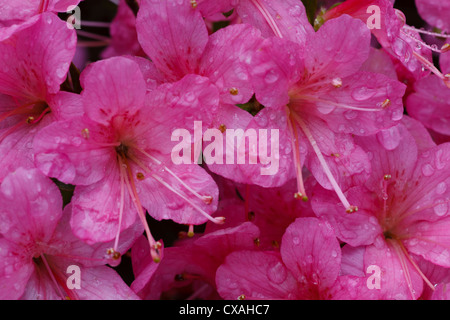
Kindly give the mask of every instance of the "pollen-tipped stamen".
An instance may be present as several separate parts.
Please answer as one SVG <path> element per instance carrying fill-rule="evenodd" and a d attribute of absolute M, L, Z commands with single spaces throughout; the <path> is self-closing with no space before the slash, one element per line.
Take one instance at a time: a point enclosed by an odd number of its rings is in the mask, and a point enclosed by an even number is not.
<path fill-rule="evenodd" d="M 145 232 L 147 236 L 147 239 L 149 243 L 150 251 L 153 261 L 158 262 L 161 260 L 158 248 L 158 244 L 153 237 L 149 228 L 148 224 L 146 220 L 145 213 L 142 206 L 135 186 L 134 181 L 133 175 L 131 171 L 131 168 L 128 163 L 127 159 L 124 154 L 118 156 L 122 160 L 119 165 L 125 165 L 127 170 L 128 174 L 124 175 L 124 177 L 129 193 L 136 208 L 140 219 L 144 227 Z"/>
<path fill-rule="evenodd" d="M 193 237 L 195 233 L 194 232 L 194 225 L 190 224 L 189 227 L 187 234 L 187 236 L 191 238 Z"/>
<path fill-rule="evenodd" d="M 302 166 L 300 162 L 299 145 L 299 139 L 298 135 L 297 128 L 291 116 L 290 111 L 288 107 L 286 107 L 286 111 L 288 119 L 288 126 L 291 136 L 291 141 L 292 149 L 294 160 L 296 172 L 297 182 L 297 192 L 293 195 L 297 199 L 301 199 L 307 202 L 308 198 L 304 186 L 302 170 Z"/>
<path fill-rule="evenodd" d="M 224 218 L 222 217 L 213 217 L 207 213 L 202 209 L 194 203 L 191 201 L 185 196 L 173 188 L 160 177 L 152 173 L 151 175 L 155 180 L 159 182 L 165 187 L 184 200 L 193 207 L 200 213 L 208 219 L 214 223 L 219 224 L 223 224 L 224 222 Z"/>
<path fill-rule="evenodd" d="M 141 149 L 141 148 L 136 147 L 132 148 L 137 150 L 154 162 L 159 166 L 161 166 L 164 170 L 164 171 L 168 173 L 173 177 L 184 187 L 195 196 L 207 204 L 211 204 L 213 200 L 213 197 L 209 195 L 201 195 L 193 189 L 188 185 L 181 179 L 171 170 L 161 162 L 161 161 L 147 153 L 146 151 Z M 136 162 L 140 162 L 137 158 L 130 154 L 130 158 L 132 158 L 132 160 Z M 141 163 L 141 166 L 145 166 Z"/>
<path fill-rule="evenodd" d="M 51 111 L 50 107 L 46 107 L 37 118 L 31 116 L 27 119 L 27 123 L 32 124 L 39 122 L 44 116 L 46 114 Z"/>
<path fill-rule="evenodd" d="M 332 186 L 341 202 L 345 206 L 346 212 L 351 213 L 357 211 L 357 207 L 352 205 L 351 205 L 343 193 L 332 173 L 325 159 L 312 134 L 307 126 L 301 118 L 294 113 L 291 113 L 309 141 L 327 177 Z"/>

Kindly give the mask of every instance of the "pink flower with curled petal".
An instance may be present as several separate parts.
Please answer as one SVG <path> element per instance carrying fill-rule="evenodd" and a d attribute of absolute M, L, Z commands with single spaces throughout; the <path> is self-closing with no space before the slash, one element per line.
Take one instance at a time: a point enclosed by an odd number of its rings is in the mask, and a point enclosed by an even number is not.
<path fill-rule="evenodd" d="M 450 86 L 450 78 L 444 74 L 433 64 L 431 52 L 436 52 L 442 54 L 449 50 L 449 46 L 444 46 L 440 49 L 432 45 L 426 44 L 421 38 L 420 34 L 430 35 L 436 37 L 450 37 L 447 35 L 414 28 L 406 24 L 406 19 L 403 13 L 393 7 L 393 2 L 386 0 L 374 0 L 368 1 L 348 0 L 332 8 L 323 15 L 323 20 L 328 21 L 343 14 L 347 14 L 359 19 L 368 25 L 382 47 L 403 65 L 402 73 L 407 73 L 412 79 L 416 80 L 428 75 L 430 71 L 442 80 L 446 86 Z M 375 18 L 379 25 L 371 25 Z"/>
<path fill-rule="evenodd" d="M 177 82 L 160 86 L 152 91 L 147 91 L 147 87 L 139 65 L 132 58 L 114 57 L 91 64 L 81 75 L 82 91 L 81 95 L 85 113 L 83 116 L 76 116 L 66 121 L 55 122 L 42 130 L 36 143 L 36 164 L 44 173 L 63 182 L 77 185 L 73 198 L 73 212 L 71 222 L 75 235 L 90 243 L 116 239 L 115 250 L 119 241 L 120 232 L 136 222 L 137 216 L 144 225 L 154 260 L 159 260 L 158 255 L 161 246 L 153 239 L 145 217 L 145 210 L 157 220 L 170 219 L 182 224 L 201 224 L 209 220 L 221 224 L 223 219 L 210 217 L 217 207 L 218 191 L 215 182 L 200 166 L 183 164 L 175 165 L 171 157 L 174 142 L 170 141 L 172 132 L 177 126 L 184 127 L 186 119 L 201 120 L 207 124 L 217 108 L 218 98 L 217 89 L 205 78 L 191 74 Z"/>
<path fill-rule="evenodd" d="M 421 17 L 429 24 L 438 28 L 443 31 L 450 32 L 450 24 L 448 18 L 450 15 L 450 3 L 445 1 L 431 0 L 423 1 L 425 0 L 415 0 L 415 4 L 418 12 Z"/>
<path fill-rule="evenodd" d="M 71 205 L 67 205 L 63 213 L 61 194 L 55 184 L 38 170 L 19 168 L 4 179 L 0 187 L 0 299 L 23 299 L 28 300 L 43 299 L 47 300 L 58 299 L 103 299 L 107 300 L 122 299 L 139 299 L 115 272 L 105 264 L 116 265 L 120 257 L 109 258 L 106 254 L 106 250 L 112 243 L 107 243 L 95 246 L 88 246 L 73 235 L 69 224 Z M 141 228 L 132 228 L 124 232 L 124 240 L 119 248 L 126 251 L 142 232 Z M 69 278 L 74 272 L 70 267 L 77 267 L 79 280 L 74 282 Z"/>
<path fill-rule="evenodd" d="M 81 0 L 13 0 L 11 1 L 2 1 L 0 4 L 0 24 L 10 25 L 14 23 L 19 23 L 33 17 L 46 12 L 51 12 L 55 13 L 60 12 L 66 12 L 78 5 Z"/>
<path fill-rule="evenodd" d="M 352 136 L 365 136 L 393 126 L 403 117 L 402 98 L 405 86 L 399 82 L 384 75 L 374 73 L 360 69 L 369 56 L 370 32 L 363 23 L 348 16 L 344 16 L 326 22 L 318 32 L 309 37 L 304 48 L 293 42 L 273 37 L 266 40 L 254 58 L 255 65 L 252 71 L 256 98 L 264 107 L 250 122 L 246 129 L 279 129 L 279 170 L 271 175 L 261 175 L 259 171 L 263 165 L 248 164 L 242 165 L 240 174 L 234 173 L 226 177 L 242 182 L 247 181 L 266 187 L 281 185 L 291 178 L 297 177 L 297 187 L 296 198 L 307 200 L 308 193 L 305 189 L 302 176 L 303 166 L 308 168 L 321 185 L 336 191 L 347 211 L 355 210 L 342 193 L 342 189 L 364 180 L 370 171 L 366 155 L 361 148 L 354 144 Z M 272 143 L 266 148 L 271 151 Z"/>
<path fill-rule="evenodd" d="M 280 252 L 266 251 L 235 251 L 227 256 L 224 263 L 217 269 L 216 281 L 219 294 L 225 299 L 260 299 L 283 300 L 287 299 L 300 300 L 325 300 L 337 298 L 345 299 L 344 294 L 335 288 L 341 289 L 340 277 L 341 249 L 339 244 L 330 225 L 323 222 L 316 218 L 298 218 L 287 228 L 281 243 Z"/>
<path fill-rule="evenodd" d="M 52 13 L 45 13 L 31 18 L 24 23 L 0 29 L 0 151 L 2 155 L 0 159 L 0 182 L 7 173 L 20 166 L 27 167 L 34 167 L 33 158 L 33 140 L 38 130 L 54 120 L 64 115 L 59 99 L 67 93 L 60 93 L 60 86 L 64 81 L 76 48 L 76 35 L 74 31 L 67 28 L 65 23 Z"/>
<path fill-rule="evenodd" d="M 448 186 L 450 182 L 449 157 L 450 146 L 447 142 L 437 146 L 429 139 L 427 143 L 416 143 L 415 137 L 408 132 L 421 124 L 411 119 L 415 123 L 408 127 L 402 124 L 397 125 L 401 140 L 395 148 L 388 150 L 380 143 L 380 136 L 358 138 L 357 143 L 371 155 L 372 173 L 364 186 L 358 186 L 348 189 L 347 196 L 358 205 L 359 211 L 352 214 L 342 214 L 341 205 L 329 191 L 315 190 L 315 199 L 313 199 L 313 209 L 320 217 L 328 220 L 335 228 L 337 237 L 351 246 L 365 248 L 364 259 L 365 268 L 371 265 L 379 266 L 383 275 L 381 279 L 381 292 L 384 299 L 417 299 L 421 294 L 424 284 L 434 289 L 433 285 L 418 266 L 417 261 L 413 256 L 418 256 L 436 265 L 448 268 L 450 264 L 450 254 L 449 248 L 450 235 L 448 231 L 450 194 Z"/>

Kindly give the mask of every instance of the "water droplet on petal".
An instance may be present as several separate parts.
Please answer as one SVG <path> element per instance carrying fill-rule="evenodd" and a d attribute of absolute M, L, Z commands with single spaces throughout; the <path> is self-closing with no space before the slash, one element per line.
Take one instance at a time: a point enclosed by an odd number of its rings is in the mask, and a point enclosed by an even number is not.
<path fill-rule="evenodd" d="M 365 87 L 367 86 L 361 86 L 363 87 L 358 87 L 353 90 L 351 96 L 352 94 L 353 99 L 360 101 L 367 100 L 374 96 L 376 93 L 377 92 L 376 89 Z"/>
<path fill-rule="evenodd" d="M 434 207 L 434 211 L 436 215 L 441 216 L 445 215 L 447 213 L 448 209 L 448 203 L 446 202 L 440 202 Z"/>
<path fill-rule="evenodd" d="M 431 176 L 435 171 L 433 167 L 429 164 L 425 164 L 422 168 L 422 172 L 424 176 Z"/>
<path fill-rule="evenodd" d="M 302 11 L 301 7 L 297 5 L 295 6 L 290 9 L 289 10 L 289 15 L 292 17 L 299 17 L 301 15 Z"/>
<path fill-rule="evenodd" d="M 276 262 L 269 265 L 267 272 L 267 276 L 270 281 L 276 284 L 279 284 L 286 280 L 287 276 L 287 274 L 285 266 L 280 262 Z"/>
<path fill-rule="evenodd" d="M 270 84 L 276 82 L 278 80 L 279 76 L 277 72 L 276 72 L 272 69 L 266 74 L 265 79 L 266 83 Z"/>
<path fill-rule="evenodd" d="M 445 182 L 442 182 L 438 184 L 436 188 L 436 193 L 438 194 L 442 194 L 447 190 L 447 186 Z"/>

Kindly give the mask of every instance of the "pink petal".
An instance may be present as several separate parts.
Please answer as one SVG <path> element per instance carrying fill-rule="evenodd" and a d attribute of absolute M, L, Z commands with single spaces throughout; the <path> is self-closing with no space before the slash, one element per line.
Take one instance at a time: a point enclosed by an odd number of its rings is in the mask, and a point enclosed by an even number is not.
<path fill-rule="evenodd" d="M 367 59 L 369 55 L 370 47 L 370 32 L 366 24 L 348 16 L 344 15 L 343 16 L 327 21 L 318 31 L 309 37 L 306 45 L 305 60 L 305 68 L 313 75 L 321 75 L 332 78 L 349 76 L 358 70 Z"/>
<path fill-rule="evenodd" d="M 289 97 L 288 92 L 291 86 L 299 80 L 304 70 L 304 66 L 302 56 L 304 50 L 297 43 L 273 37 L 263 40 L 261 47 L 254 55 L 253 61 L 253 66 L 251 69 L 251 77 L 257 100 L 266 107 L 283 107 L 287 105 L 289 101 Z"/>
<path fill-rule="evenodd" d="M 319 292 L 323 292 L 333 285 L 336 280 L 339 273 L 341 260 L 341 250 L 333 230 L 329 224 L 323 222 L 316 218 L 298 218 L 295 222 L 288 227 L 283 237 L 280 250 L 283 262 L 297 280 L 301 283 L 308 283 L 307 287 L 316 287 Z M 305 288 L 303 294 L 308 295 L 307 288 Z"/>
<path fill-rule="evenodd" d="M 389 78 L 381 74 L 365 72 L 362 71 L 341 79 L 342 86 L 333 90 L 327 89 L 323 95 L 319 92 L 318 97 L 329 102 L 332 111 L 324 115 L 320 115 L 329 125 L 334 131 L 350 133 L 360 136 L 370 135 L 377 132 L 381 129 L 389 128 L 397 124 L 403 115 L 403 109 L 402 98 L 405 92 L 406 86 L 400 82 Z M 325 108 L 327 103 L 323 102 Z M 333 108 L 335 104 L 339 105 Z"/>
<path fill-rule="evenodd" d="M 75 52 L 76 38 L 75 31 L 68 28 L 66 24 L 55 15 L 50 13 L 43 13 L 30 27 L 28 22 L 22 27 L 0 43 L 0 49 L 3 53 L 0 59 L 0 64 L 7 66 L 0 73 L 0 92 L 17 97 L 27 98 L 29 102 L 40 100 L 45 101 L 49 93 L 58 93 L 60 85 L 64 80 Z M 9 29 L 3 31 L 7 33 Z"/>
<path fill-rule="evenodd" d="M 449 90 L 445 85 L 441 79 L 433 75 L 417 80 L 414 86 L 415 92 L 408 96 L 406 103 L 406 107 L 409 115 L 424 124 L 428 128 L 445 135 L 450 135 L 450 131 L 448 123 L 450 120 L 449 112 L 450 108 L 450 97 Z"/>
<path fill-rule="evenodd" d="M 312 207 L 314 211 L 319 217 L 327 220 L 333 227 L 338 238 L 343 241 L 354 247 L 372 244 L 377 236 L 381 234 L 382 230 L 375 216 L 374 207 L 376 207 L 372 199 L 372 195 L 363 188 L 359 187 L 355 187 L 351 188 L 346 192 L 346 196 L 349 202 L 358 207 L 358 211 L 351 214 L 347 214 L 344 208 L 333 191 L 326 191 L 319 187 L 314 189 L 314 196 L 312 200 Z"/>
<path fill-rule="evenodd" d="M 305 115 L 305 121 L 308 128 L 323 156 L 330 170 L 340 187 L 344 190 L 351 186 L 363 183 L 367 178 L 370 172 L 370 164 L 368 160 L 368 155 L 358 146 L 354 142 L 351 136 L 347 134 L 333 132 L 323 120 L 319 118 Z M 331 189 L 333 188 L 328 176 L 325 173 L 323 165 L 316 153 L 313 149 L 309 140 L 303 133 L 299 139 L 307 142 L 308 152 L 305 161 L 305 165 L 324 188 Z"/>
<path fill-rule="evenodd" d="M 232 253 L 226 257 L 225 262 L 218 268 L 216 276 L 216 282 L 219 294 L 226 300 L 235 300 L 242 295 L 247 299 L 268 299 L 272 300 L 293 299 L 297 290 L 297 282 L 283 263 L 279 254 L 272 252 L 244 251 L 238 251 Z"/>
<path fill-rule="evenodd" d="M 13 243 L 4 238 L 0 238 L 0 300 L 13 300 L 17 299 L 22 295 L 33 272 L 34 268 L 29 259 L 30 258 L 23 254 L 23 247 Z"/>
<path fill-rule="evenodd" d="M 211 82 L 215 84 L 219 89 L 222 103 L 239 104 L 247 102 L 253 94 L 253 90 L 249 76 L 249 68 L 252 62 L 252 56 L 262 41 L 259 30 L 245 24 L 239 24 L 220 29 L 211 35 L 203 53 L 199 68 L 199 73 L 210 78 Z M 237 93 L 234 91 L 230 91 L 236 89 Z"/>
<path fill-rule="evenodd" d="M 409 252 L 422 256 L 425 259 L 441 266 L 448 267 L 450 266 L 450 250 L 449 252 L 450 236 L 448 232 L 450 221 L 448 217 L 433 222 L 425 221 L 419 221 L 408 228 L 408 231 L 411 236 L 410 238 L 404 241 L 405 245 Z"/>
<path fill-rule="evenodd" d="M 450 15 L 450 4 L 444 1 L 444 2 L 439 1 L 435 0 L 426 0 L 428 1 L 420 0 L 415 0 L 415 4 L 417 8 L 419 14 L 421 18 L 425 20 L 427 23 L 444 31 L 450 31 L 450 24 L 448 18 Z"/>
<path fill-rule="evenodd" d="M 199 212 L 199 209 L 208 214 L 213 215 L 217 207 L 218 199 L 218 189 L 216 184 L 210 175 L 202 168 L 196 164 L 186 164 L 174 165 L 171 161 L 166 158 L 161 158 L 166 167 L 162 170 L 153 172 L 156 178 L 150 175 L 141 181 L 137 181 L 136 186 L 142 204 L 148 211 L 151 216 L 157 220 L 170 219 L 181 224 L 202 224 L 209 219 Z M 133 168 L 135 175 L 142 170 L 139 168 Z M 189 191 L 186 186 L 190 187 Z"/>
<path fill-rule="evenodd" d="M 68 120 L 55 122 L 39 131 L 34 146 L 35 158 L 35 162 L 38 168 L 45 174 L 51 177 L 54 177 L 65 183 L 81 185 L 86 185 L 97 182 L 105 177 L 106 164 L 116 159 L 112 148 L 99 147 L 96 143 L 108 143 L 108 137 L 104 137 L 104 128 L 98 124 L 85 117 L 75 117 Z"/>
<path fill-rule="evenodd" d="M 105 178 L 96 183 L 85 186 L 77 186 L 72 199 L 73 207 L 73 212 L 70 224 L 75 235 L 86 242 L 91 245 L 97 242 L 102 242 L 111 241 L 116 235 L 119 228 L 119 218 L 121 202 L 121 181 L 119 171 L 117 164 L 111 164 L 107 169 L 105 173 Z M 136 220 L 137 215 L 135 207 L 125 185 L 124 186 L 123 209 L 122 222 L 119 229 L 122 231 L 131 226 Z"/>
<path fill-rule="evenodd" d="M 129 59 L 121 57 L 114 57 L 90 64 L 82 73 L 80 79 L 83 90 L 82 94 L 84 109 L 88 117 L 95 121 L 106 125 L 114 116 L 127 113 L 131 115 L 135 113 L 140 109 L 144 102 L 146 89 L 146 85 L 139 67 L 135 62 Z"/>
<path fill-rule="evenodd" d="M 37 169 L 32 169 L 28 170 L 21 168 L 9 174 L 3 181 L 0 187 L 1 214 L 0 217 L 1 232 L 5 238 L 11 241 L 25 245 L 31 245 L 36 241 L 47 242 L 52 236 L 58 222 L 62 214 L 62 198 L 57 186 Z"/>
<path fill-rule="evenodd" d="M 360 71 L 363 71 L 382 74 L 392 79 L 396 80 L 398 79 L 394 64 L 390 56 L 386 51 L 382 49 L 378 49 L 371 47 L 369 57 L 363 64 Z"/>
<path fill-rule="evenodd" d="M 194 9 L 189 2 L 178 2 L 174 0 L 170 0 L 163 3 L 155 3 L 148 1 L 142 1 L 137 17 L 136 24 L 139 41 L 143 49 L 163 74 L 172 81 L 180 80 L 185 74 L 194 73 L 198 66 L 199 60 L 208 40 L 208 36 L 207 29 L 199 10 Z M 167 36 L 161 37 L 162 33 Z"/>
<path fill-rule="evenodd" d="M 448 216 L 449 212 L 450 188 L 450 171 L 448 171 L 450 159 L 450 144 L 444 143 L 428 150 L 421 154 L 414 168 L 415 170 L 411 177 L 411 181 L 419 181 L 409 190 L 407 205 L 409 212 L 416 212 L 410 217 L 414 221 L 418 221 L 422 220 L 431 221 L 435 221 Z"/>
<path fill-rule="evenodd" d="M 414 268 L 411 263 L 401 250 L 398 245 L 393 241 L 386 242 L 382 240 L 376 242 L 376 244 L 367 247 L 365 255 L 365 267 L 375 266 L 371 268 L 379 268 L 380 272 L 380 293 L 383 299 L 390 300 L 403 300 L 416 299 L 420 296 L 423 289 L 423 280 Z"/>

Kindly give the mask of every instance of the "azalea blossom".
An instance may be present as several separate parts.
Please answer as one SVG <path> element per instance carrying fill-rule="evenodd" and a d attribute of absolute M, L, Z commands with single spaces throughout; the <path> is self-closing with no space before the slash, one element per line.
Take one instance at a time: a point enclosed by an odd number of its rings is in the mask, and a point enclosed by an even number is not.
<path fill-rule="evenodd" d="M 74 236 L 70 228 L 69 222 L 71 206 L 67 206 L 62 211 L 62 200 L 57 186 L 37 169 L 20 169 L 7 175 L 0 186 L 0 235 L 0 253 L 1 257 L 0 270 L 0 299 L 43 299 L 47 300 L 62 299 L 139 299 L 134 293 L 112 269 L 105 264 L 117 265 L 119 263 L 106 255 L 108 243 L 90 247 Z M 127 250 L 138 236 L 140 229 L 130 230 L 125 233 L 127 240 L 122 242 L 121 250 Z M 80 275 L 79 288 L 70 287 L 70 266 L 77 266 Z"/>
<path fill-rule="evenodd" d="M 240 182 L 247 181 L 266 187 L 271 186 L 279 186 L 292 177 L 297 177 L 297 191 L 293 192 L 296 198 L 307 200 L 308 194 L 303 184 L 302 169 L 304 165 L 310 170 L 319 183 L 330 189 L 334 189 L 339 196 L 346 210 L 351 211 L 356 209 L 345 197 L 342 192 L 351 182 L 364 180 L 369 171 L 365 153 L 352 142 L 352 135 L 366 136 L 392 126 L 402 118 L 402 104 L 401 99 L 405 85 L 382 74 L 376 74 L 359 69 L 369 56 L 370 32 L 363 23 L 346 15 L 324 24 L 319 31 L 308 38 L 304 49 L 294 42 L 273 37 L 266 39 L 254 59 L 256 66 L 253 70 L 252 78 L 254 82 L 255 94 L 259 102 L 265 106 L 249 123 L 248 128 L 276 128 L 280 130 L 280 169 L 278 174 L 268 177 L 257 175 L 255 164 L 244 166 L 241 175 L 226 176 Z M 354 50 L 353 42 L 358 44 L 359 53 Z M 347 31 L 348 25 L 352 25 L 351 31 Z M 345 32 L 340 28 L 346 28 Z"/>
<path fill-rule="evenodd" d="M 291 0 L 122 0 L 100 1 L 60 0 L 0 1 L 0 300 L 186 300 L 182 308 L 168 308 L 165 313 L 220 312 L 211 307 L 191 307 L 192 300 L 450 300 L 450 234 L 449 230 L 450 172 L 449 90 L 450 48 L 447 1 L 412 1 L 408 8 L 393 0 L 333 0 L 313 1 Z M 240 311 L 262 311 L 249 305 L 236 304 Z M 265 312 L 279 314 L 271 305 Z"/>
<path fill-rule="evenodd" d="M 83 71 L 81 82 L 83 89 L 81 96 L 85 113 L 68 120 L 53 123 L 40 132 L 36 158 L 37 166 L 46 174 L 63 182 L 77 185 L 73 198 L 73 212 L 71 223 L 75 234 L 89 243 L 117 239 L 113 250 L 117 250 L 120 232 L 133 224 L 138 216 L 144 226 L 153 256 L 156 261 L 162 245 L 153 239 L 145 217 L 146 211 L 156 219 L 171 219 L 182 224 L 200 224 L 210 220 L 219 223 L 224 221 L 210 216 L 217 206 L 217 188 L 211 177 L 198 166 L 174 166 L 170 159 L 171 150 L 170 131 L 176 120 L 183 122 L 187 116 L 193 116 L 196 108 L 212 108 L 211 102 L 218 102 L 218 93 L 205 77 L 192 76 L 173 84 L 166 85 L 147 93 L 146 84 L 139 66 L 134 60 L 123 57 L 115 57 L 92 64 Z M 110 91 L 111 87 L 117 88 L 113 95 Z M 197 95 L 187 95 L 192 89 Z"/>
<path fill-rule="evenodd" d="M 67 96 L 68 100 L 72 99 L 69 93 L 60 93 L 60 86 L 64 81 L 75 51 L 76 39 L 74 31 L 67 28 L 64 22 L 52 13 L 45 13 L 30 19 L 23 23 L 0 29 L 0 63 L 2 67 L 0 71 L 0 151 L 3 155 L 0 160 L 1 165 L 0 180 L 10 172 L 19 167 L 34 167 L 33 158 L 33 142 L 38 130 L 55 120 L 64 116 L 64 107 L 61 101 L 61 96 Z M 48 43 L 49 39 L 53 40 Z"/>
<path fill-rule="evenodd" d="M 329 191 L 316 190 L 312 209 L 321 217 L 326 219 L 335 227 L 338 238 L 354 247 L 365 246 L 364 265 L 379 265 L 384 276 L 380 281 L 384 299 L 418 299 L 423 289 L 423 283 L 434 289 L 433 285 L 420 269 L 412 256 L 417 255 L 434 264 L 448 268 L 450 264 L 448 249 L 448 234 L 445 230 L 448 222 L 448 209 L 449 195 L 447 186 L 449 182 L 448 149 L 449 145 L 445 143 L 437 146 L 430 139 L 425 143 L 417 143 L 404 124 L 399 124 L 396 128 L 400 137 L 399 143 L 388 150 L 380 144 L 378 136 L 359 138 L 358 143 L 371 155 L 372 173 L 364 186 L 356 186 L 348 190 L 347 196 L 358 204 L 359 211 L 352 214 L 341 214 L 340 205 Z M 416 122 L 408 128 L 421 125 Z"/>

